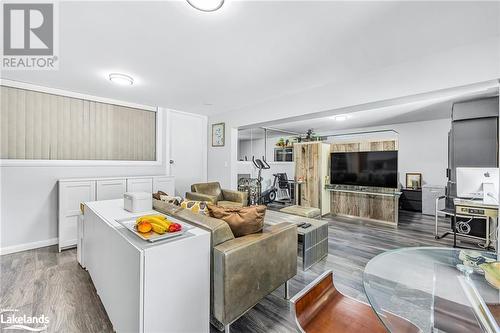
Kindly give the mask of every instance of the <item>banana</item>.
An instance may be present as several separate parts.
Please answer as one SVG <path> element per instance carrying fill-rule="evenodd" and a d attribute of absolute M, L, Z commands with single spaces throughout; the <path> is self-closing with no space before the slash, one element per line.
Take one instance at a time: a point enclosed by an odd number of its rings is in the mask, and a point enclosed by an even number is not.
<path fill-rule="evenodd" d="M 146 216 L 142 216 L 136 219 L 136 223 L 139 223 L 145 220 L 149 220 L 153 218 L 161 220 L 166 221 L 166 217 L 165 217 L 161 215 L 144 215 Z"/>
<path fill-rule="evenodd" d="M 152 228 L 152 230 L 157 233 L 160 234 L 164 234 L 167 230 L 167 229 L 158 224 L 152 223 L 151 222 Z"/>
<path fill-rule="evenodd" d="M 155 218 L 150 218 L 148 221 L 151 223 L 155 223 L 160 225 L 165 228 L 166 228 L 167 230 L 171 223 L 161 219 Z"/>

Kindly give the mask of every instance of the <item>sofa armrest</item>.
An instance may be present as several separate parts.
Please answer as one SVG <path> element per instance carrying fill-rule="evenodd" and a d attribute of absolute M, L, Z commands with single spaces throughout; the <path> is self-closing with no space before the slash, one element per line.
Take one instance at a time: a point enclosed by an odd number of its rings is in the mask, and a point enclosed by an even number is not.
<path fill-rule="evenodd" d="M 220 322 L 224 324 L 230 323 L 256 304 L 263 298 L 295 275 L 297 271 L 297 230 L 295 224 L 287 223 L 282 223 L 271 226 L 266 226 L 262 233 L 251 234 L 224 242 L 214 247 L 214 260 L 213 315 Z"/>
<path fill-rule="evenodd" d="M 248 193 L 246 192 L 236 191 L 232 190 L 222 189 L 222 193 L 225 201 L 228 201 L 240 203 L 244 206 L 247 206 L 248 202 Z"/>
<path fill-rule="evenodd" d="M 201 201 L 205 201 L 210 203 L 217 204 L 217 196 L 209 195 L 196 192 L 186 192 L 186 199 L 191 200 Z"/>

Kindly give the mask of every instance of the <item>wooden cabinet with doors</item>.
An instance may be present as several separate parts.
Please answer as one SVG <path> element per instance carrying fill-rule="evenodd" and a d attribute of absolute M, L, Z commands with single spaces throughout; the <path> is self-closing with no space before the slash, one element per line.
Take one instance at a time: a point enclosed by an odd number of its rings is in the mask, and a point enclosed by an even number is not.
<path fill-rule="evenodd" d="M 300 186 L 300 198 L 301 206 L 308 207 L 313 207 L 320 208 L 322 215 L 326 214 L 330 212 L 330 201 L 329 194 L 325 188 L 327 182 L 329 171 L 329 167 L 330 145 L 322 142 L 310 142 L 294 144 L 295 174 L 295 179 L 305 181 Z"/>

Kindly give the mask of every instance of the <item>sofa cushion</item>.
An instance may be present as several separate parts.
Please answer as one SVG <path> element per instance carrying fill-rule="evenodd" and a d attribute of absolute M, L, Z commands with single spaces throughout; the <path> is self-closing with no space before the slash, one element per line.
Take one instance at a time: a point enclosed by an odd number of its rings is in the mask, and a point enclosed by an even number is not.
<path fill-rule="evenodd" d="M 295 205 L 294 206 L 290 206 L 280 209 L 280 212 L 295 215 L 301 216 L 309 218 L 313 218 L 320 217 L 321 215 L 321 210 L 318 208 L 310 207 L 306 207 Z"/>
<path fill-rule="evenodd" d="M 208 215 L 208 211 L 207 204 L 205 201 L 185 200 L 184 200 L 179 204 L 182 208 L 191 210 L 192 212 L 197 213 L 203 215 Z"/>
<path fill-rule="evenodd" d="M 266 206 L 260 205 L 261 206 L 238 207 L 223 207 L 211 204 L 208 204 L 208 209 L 211 216 L 225 221 L 231 229 L 235 237 L 239 237 L 255 233 L 261 232 L 264 224 L 264 218 L 266 210 Z"/>

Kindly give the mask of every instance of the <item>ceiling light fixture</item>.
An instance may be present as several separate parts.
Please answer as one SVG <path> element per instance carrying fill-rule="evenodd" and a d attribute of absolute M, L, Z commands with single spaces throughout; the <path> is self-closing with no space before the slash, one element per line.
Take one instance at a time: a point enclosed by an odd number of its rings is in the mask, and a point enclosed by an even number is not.
<path fill-rule="evenodd" d="M 334 119 L 332 120 L 339 121 L 344 121 L 351 117 L 348 115 L 337 115 L 330 118 Z"/>
<path fill-rule="evenodd" d="M 134 79 L 130 76 L 124 74 L 116 73 L 113 73 L 109 74 L 109 80 L 113 82 L 114 83 L 121 85 L 133 85 L 134 81 Z"/>
<path fill-rule="evenodd" d="M 224 0 L 187 0 L 187 1 L 192 7 L 201 11 L 207 12 L 211 12 L 215 11 L 219 9 L 223 6 L 224 2 Z"/>

